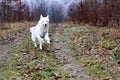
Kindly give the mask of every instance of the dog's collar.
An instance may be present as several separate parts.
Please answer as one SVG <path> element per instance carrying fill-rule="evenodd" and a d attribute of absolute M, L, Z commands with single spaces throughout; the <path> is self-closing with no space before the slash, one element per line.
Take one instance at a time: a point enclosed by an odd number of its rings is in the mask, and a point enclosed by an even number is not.
<path fill-rule="evenodd" d="M 46 31 L 42 33 L 43 34 L 39 36 L 42 38 L 45 38 L 45 36 L 47 32 L 48 31 Z"/>

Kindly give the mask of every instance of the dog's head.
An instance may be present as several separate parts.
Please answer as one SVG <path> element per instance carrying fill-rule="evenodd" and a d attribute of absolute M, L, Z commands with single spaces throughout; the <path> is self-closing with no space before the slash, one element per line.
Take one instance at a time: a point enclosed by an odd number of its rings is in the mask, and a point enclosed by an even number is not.
<path fill-rule="evenodd" d="M 49 15 L 48 15 L 45 17 L 44 18 L 41 14 L 40 18 L 40 22 L 41 21 L 43 26 L 46 27 L 49 25 Z"/>

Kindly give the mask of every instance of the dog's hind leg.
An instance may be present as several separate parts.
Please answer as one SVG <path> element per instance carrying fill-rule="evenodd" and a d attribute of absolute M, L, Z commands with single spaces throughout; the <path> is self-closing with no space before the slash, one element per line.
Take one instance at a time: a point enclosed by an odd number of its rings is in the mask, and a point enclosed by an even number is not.
<path fill-rule="evenodd" d="M 34 34 L 32 34 L 32 40 L 34 44 L 35 47 L 37 47 L 36 40 L 36 38 Z"/>
<path fill-rule="evenodd" d="M 30 30 L 31 34 L 31 38 L 33 42 L 35 47 L 37 47 L 36 41 L 36 37 L 34 33 L 35 27 L 31 27 Z"/>

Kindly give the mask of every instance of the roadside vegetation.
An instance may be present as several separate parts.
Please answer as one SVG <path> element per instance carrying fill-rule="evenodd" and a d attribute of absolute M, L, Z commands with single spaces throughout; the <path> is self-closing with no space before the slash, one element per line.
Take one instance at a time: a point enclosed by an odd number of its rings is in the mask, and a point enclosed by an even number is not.
<path fill-rule="evenodd" d="M 71 54 L 74 58 L 74 62 L 80 64 L 84 64 L 84 67 L 86 71 L 87 71 L 90 76 L 93 76 L 99 80 L 118 80 L 120 79 L 119 75 L 120 71 L 120 66 L 119 68 L 120 62 L 120 33 L 119 31 L 120 29 L 111 28 L 101 27 L 100 28 L 92 26 L 87 25 L 73 24 L 69 25 L 67 24 L 63 24 L 69 27 L 64 29 L 64 36 L 67 36 L 68 44 L 67 41 L 65 45 L 71 46 L 71 49 L 76 53 L 72 54 Z M 73 26 L 73 25 L 75 26 L 70 28 L 70 26 Z"/>
<path fill-rule="evenodd" d="M 34 22 L 27 22 L 27 21 L 23 23 L 22 22 L 18 22 L 8 23 L 0 23 L 0 42 L 4 41 L 5 40 L 12 35 L 13 35 L 20 32 L 21 31 L 27 28 L 27 27 L 32 25 L 36 23 Z"/>

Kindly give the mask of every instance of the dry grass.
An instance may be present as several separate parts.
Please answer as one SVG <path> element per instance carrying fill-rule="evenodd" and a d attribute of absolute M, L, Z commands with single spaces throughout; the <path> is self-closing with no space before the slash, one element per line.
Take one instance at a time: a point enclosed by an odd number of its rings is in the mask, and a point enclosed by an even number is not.
<path fill-rule="evenodd" d="M 95 77 L 99 80 L 107 80 L 105 79 L 112 80 L 118 80 L 120 79 L 119 75 L 120 71 L 119 64 L 120 66 L 120 46 L 117 45 L 120 45 L 120 29 L 104 27 L 99 28 L 97 27 L 87 25 L 75 24 L 68 24 L 64 23 L 64 24 L 67 28 L 64 29 L 64 36 L 67 36 L 67 41 L 70 42 L 65 44 L 69 46 L 67 47 L 71 47 L 71 51 L 72 49 L 75 53 L 70 55 L 73 55 L 75 59 L 74 62 L 78 63 L 83 63 L 86 70 L 89 74 L 90 76 L 94 76 Z"/>
<path fill-rule="evenodd" d="M 120 29 L 102 27 L 100 28 L 92 26 L 82 24 L 64 23 L 60 25 L 65 27 L 64 28 L 61 34 L 60 40 L 64 39 L 64 47 L 71 50 L 72 51 L 66 54 L 72 56 L 73 59 L 72 59 L 71 63 L 78 64 L 82 64 L 86 71 L 89 75 L 95 78 L 95 80 L 119 80 L 120 78 L 120 57 L 120 49 L 118 45 L 120 45 Z M 29 35 L 25 37 L 25 38 L 19 47 L 14 46 L 10 47 L 9 51 L 8 53 L 13 57 L 11 61 L 9 61 L 9 64 L 3 64 L 4 68 L 6 68 L 1 71 L 1 73 L 3 73 L 1 78 L 4 80 L 7 80 L 11 78 L 11 80 L 48 80 L 56 76 L 52 73 L 58 72 L 62 75 L 60 79 L 61 80 L 68 80 L 71 78 L 67 77 L 66 76 L 70 73 L 66 73 L 68 72 L 58 69 L 63 65 L 60 60 L 56 59 L 55 50 L 53 47 L 54 46 L 53 44 L 49 45 L 44 45 L 44 50 L 40 51 L 39 52 L 39 48 L 34 48 L 32 44 L 31 43 L 30 37 Z M 7 37 L 3 39 L 5 39 L 11 35 L 24 29 L 34 25 L 37 24 L 34 22 L 27 22 L 23 23 L 12 23 L 10 24 L 10 28 L 6 29 L 7 28 L 1 29 L 1 35 Z M 55 24 L 51 25 L 50 26 L 50 34 L 52 34 L 51 38 L 53 38 L 54 34 L 52 31 L 51 27 L 53 28 L 57 25 Z M 80 79 L 83 80 L 88 80 L 84 77 Z M 8 24 L 3 25 L 8 27 Z"/>
<path fill-rule="evenodd" d="M 6 39 L 12 35 L 12 34 L 16 34 L 16 33 L 25 29 L 28 27 L 35 25 L 35 22 L 16 22 L 14 23 L 0 23 L 0 42 L 4 41 Z"/>

